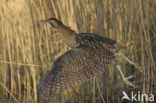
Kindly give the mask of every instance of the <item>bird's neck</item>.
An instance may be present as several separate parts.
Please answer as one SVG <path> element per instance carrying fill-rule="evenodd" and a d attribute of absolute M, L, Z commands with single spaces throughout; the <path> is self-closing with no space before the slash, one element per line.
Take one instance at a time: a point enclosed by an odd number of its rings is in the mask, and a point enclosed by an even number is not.
<path fill-rule="evenodd" d="M 58 30 L 59 33 L 60 31 L 62 38 L 67 45 L 73 48 L 74 47 L 76 46 L 76 32 L 72 30 L 66 26 L 65 25 L 61 25 L 57 28 Z"/>

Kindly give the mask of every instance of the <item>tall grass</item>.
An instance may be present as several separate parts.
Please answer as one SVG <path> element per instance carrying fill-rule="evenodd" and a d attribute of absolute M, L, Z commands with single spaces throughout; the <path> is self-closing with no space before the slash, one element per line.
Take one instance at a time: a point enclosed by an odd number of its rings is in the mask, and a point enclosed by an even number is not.
<path fill-rule="evenodd" d="M 152 93 L 156 94 L 156 71 L 155 64 L 156 50 L 154 46 L 156 45 L 156 15 L 155 11 L 156 5 L 156 1 L 152 0 L 91 0 L 93 1 L 85 0 L 13 0 L 1 0 L 0 3 L 0 75 L 0 100 L 2 103 L 13 102 L 30 103 L 37 102 L 36 86 L 44 75 L 50 70 L 54 60 L 66 51 L 70 49 L 67 45 L 63 43 L 58 33 L 44 24 L 40 23 L 39 20 L 46 19 L 52 17 L 56 17 L 69 27 L 77 32 L 88 32 L 106 36 L 116 40 L 122 45 L 128 47 L 121 52 L 134 62 L 142 66 L 143 73 L 141 72 L 121 58 L 117 57 L 116 63 L 121 65 L 123 71 L 126 76 L 133 75 L 136 77 L 131 80 L 137 87 L 135 88 L 126 86 L 123 82 L 116 68 L 112 65 L 106 68 L 106 72 L 90 81 L 86 82 L 66 91 L 63 92 L 54 97 L 50 98 L 49 102 L 58 103 L 74 103 L 78 102 L 83 103 L 120 103 L 123 89 L 128 93 L 132 91 L 140 91 L 148 94 Z"/>

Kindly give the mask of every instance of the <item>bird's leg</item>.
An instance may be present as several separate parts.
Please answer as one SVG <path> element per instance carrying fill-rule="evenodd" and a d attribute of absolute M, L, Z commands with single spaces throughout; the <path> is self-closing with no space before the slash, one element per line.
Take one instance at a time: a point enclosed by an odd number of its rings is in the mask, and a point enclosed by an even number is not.
<path fill-rule="evenodd" d="M 123 73 L 120 66 L 115 64 L 114 65 L 116 66 L 120 73 L 123 80 L 127 85 L 131 86 L 136 87 L 136 86 L 132 84 L 129 80 L 130 79 L 134 77 L 135 76 L 130 76 L 126 78 Z"/>
<path fill-rule="evenodd" d="M 123 57 L 126 61 L 133 65 L 141 72 L 143 72 L 142 69 L 142 67 L 138 65 L 138 64 L 133 62 L 130 60 L 125 56 L 121 53 L 115 53 L 115 56 L 119 56 Z"/>
<path fill-rule="evenodd" d="M 130 86 L 137 87 L 130 82 L 127 80 L 133 78 L 135 76 L 130 76 L 126 78 L 125 77 L 122 71 L 121 72 L 121 68 L 118 64 L 117 66 L 114 62 L 115 67 L 116 66 L 120 73 L 124 82 L 128 85 Z M 139 71 L 143 72 L 141 66 L 140 66 L 137 64 L 128 59 L 127 57 L 120 53 L 115 53 L 115 56 L 121 56 L 122 57 L 131 64 L 135 66 L 135 67 L 139 69 Z"/>

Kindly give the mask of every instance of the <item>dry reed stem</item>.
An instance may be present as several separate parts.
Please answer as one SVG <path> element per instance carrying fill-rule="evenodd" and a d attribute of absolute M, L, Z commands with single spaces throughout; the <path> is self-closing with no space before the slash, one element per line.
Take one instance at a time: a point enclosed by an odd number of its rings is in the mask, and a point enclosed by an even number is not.
<path fill-rule="evenodd" d="M 22 63 L 17 63 L 9 61 L 0 61 L 0 63 L 11 64 L 15 65 L 28 66 L 35 66 L 40 67 L 41 65 L 28 64 Z"/>
<path fill-rule="evenodd" d="M 97 80 L 97 78 L 95 78 L 95 79 L 98 89 L 99 92 L 103 103 L 105 103 L 105 101 L 103 97 L 102 92 L 100 89 L 99 84 Z"/>
<path fill-rule="evenodd" d="M 7 87 L 0 81 L 1 86 L 8 92 L 17 103 L 20 103 L 16 98 L 11 92 L 12 91 L 9 91 Z"/>

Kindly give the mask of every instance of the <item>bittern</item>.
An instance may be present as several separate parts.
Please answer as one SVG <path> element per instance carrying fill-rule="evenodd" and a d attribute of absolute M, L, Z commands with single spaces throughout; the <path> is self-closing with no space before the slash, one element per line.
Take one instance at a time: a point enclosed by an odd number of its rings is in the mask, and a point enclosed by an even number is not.
<path fill-rule="evenodd" d="M 38 92 L 41 92 L 44 96 L 48 96 L 52 94 L 56 94 L 65 89 L 67 89 L 81 83 L 90 79 L 91 79 L 99 74 L 103 73 L 109 64 L 113 63 L 112 62 L 115 58 L 116 53 L 120 50 L 122 46 L 115 41 L 106 37 L 95 34 L 87 33 L 77 33 L 66 26 L 61 22 L 55 18 L 51 18 L 47 20 L 41 20 L 46 23 L 53 28 L 54 28 L 60 33 L 63 40 L 66 44 L 72 48 L 66 52 L 55 61 L 52 68 L 50 72 L 48 72 L 46 76 L 43 78 L 38 86 Z M 126 82 L 128 85 L 132 85 L 128 80 L 123 77 Z"/>

